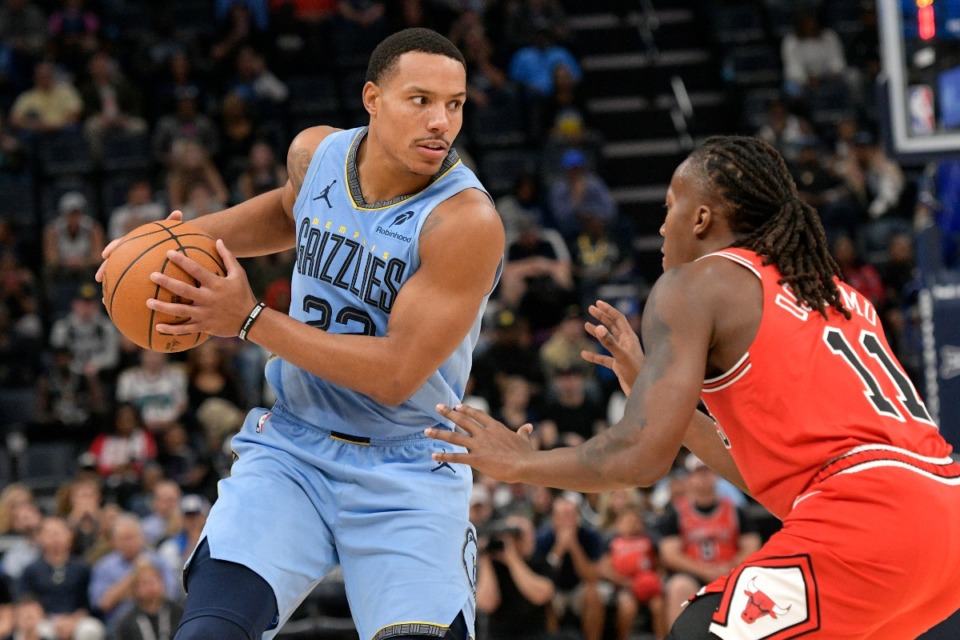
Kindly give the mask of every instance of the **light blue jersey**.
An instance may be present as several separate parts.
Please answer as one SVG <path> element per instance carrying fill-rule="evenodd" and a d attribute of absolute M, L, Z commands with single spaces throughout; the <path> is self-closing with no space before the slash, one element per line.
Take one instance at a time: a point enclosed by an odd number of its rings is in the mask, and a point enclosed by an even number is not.
<path fill-rule="evenodd" d="M 485 191 L 473 173 L 460 160 L 452 149 L 433 182 L 421 192 L 384 202 L 365 203 L 360 189 L 356 166 L 356 152 L 367 131 L 365 127 L 333 133 L 324 139 L 314 154 L 295 205 L 297 260 L 292 274 L 290 316 L 327 332 L 343 334 L 385 335 L 391 310 L 401 287 L 419 268 L 419 236 L 422 225 L 436 206 L 467 188 Z M 281 407 L 310 424 L 356 436 L 382 438 L 402 437 L 444 420 L 433 409 L 439 403 L 455 406 L 463 396 L 486 298 L 471 329 L 456 350 L 411 398 L 398 406 L 385 406 L 358 392 L 332 384 L 276 357 L 267 364 L 266 375 Z"/>
<path fill-rule="evenodd" d="M 462 397 L 483 310 L 483 304 L 471 329 L 457 349 L 410 399 L 397 407 L 382 406 L 365 395 L 328 383 L 276 357 L 267 364 L 266 375 L 279 400 L 271 410 L 253 409 L 231 444 L 237 457 L 230 476 L 218 484 L 219 493 L 204 530 L 212 558 L 243 564 L 265 579 L 276 595 L 278 623 L 262 636 L 270 640 L 321 578 L 337 565 L 342 567 L 348 600 L 361 640 L 389 640 L 412 634 L 441 638 L 460 612 L 474 637 L 477 538 L 468 516 L 472 474 L 467 465 L 434 462 L 431 454 L 458 448 L 424 437 L 423 428 L 443 422 L 435 410 L 436 403 L 456 404 Z M 383 203 L 365 204 L 360 193 L 355 157 L 366 128 L 329 134 L 314 153 L 295 207 L 297 258 L 292 279 L 291 316 L 327 332 L 385 335 L 391 309 L 402 286 L 419 268 L 418 239 L 423 222 L 437 205 L 467 188 L 484 189 L 452 150 L 432 183 L 420 193 Z"/>

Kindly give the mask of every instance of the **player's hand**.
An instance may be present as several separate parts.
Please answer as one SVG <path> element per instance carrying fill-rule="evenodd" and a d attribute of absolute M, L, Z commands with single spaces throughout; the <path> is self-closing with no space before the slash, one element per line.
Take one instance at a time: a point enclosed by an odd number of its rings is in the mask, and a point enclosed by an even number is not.
<path fill-rule="evenodd" d="M 245 272 L 233 254 L 227 249 L 222 240 L 217 239 L 216 246 L 226 268 L 226 276 L 220 276 L 208 270 L 182 253 L 171 250 L 166 254 L 170 261 L 181 268 L 196 281 L 197 285 L 189 284 L 155 271 L 150 277 L 152 281 L 175 295 L 193 302 L 188 304 L 149 299 L 146 304 L 151 309 L 189 320 L 179 324 L 159 324 L 155 327 L 160 333 L 180 335 L 202 332 L 221 337 L 236 337 L 248 314 L 258 303 L 251 289 Z"/>
<path fill-rule="evenodd" d="M 124 240 L 125 236 L 113 240 L 103 249 L 101 256 L 103 260 L 95 275 L 95 280 L 102 283 L 106 266 L 106 263 L 109 257 L 118 245 Z M 177 210 L 170 213 L 166 220 L 181 221 L 182 219 L 182 212 Z"/>
<path fill-rule="evenodd" d="M 617 376 L 624 393 L 629 395 L 643 362 L 644 357 L 639 339 L 624 314 L 608 303 L 598 300 L 594 305 L 590 305 L 588 312 L 601 323 L 599 325 L 588 322 L 584 324 L 586 331 L 613 355 L 610 356 L 585 350 L 580 355 L 589 362 L 611 369 Z"/>
<path fill-rule="evenodd" d="M 454 409 L 444 405 L 437 405 L 437 411 L 462 429 L 465 433 L 436 428 L 427 428 L 424 433 L 429 437 L 467 448 L 468 453 L 440 452 L 434 453 L 432 457 L 436 462 L 460 463 L 467 464 L 501 481 L 510 483 L 523 481 L 518 472 L 524 459 L 536 452 L 530 440 L 532 424 L 525 424 L 515 432 L 482 411 L 465 405 L 460 405 Z"/>

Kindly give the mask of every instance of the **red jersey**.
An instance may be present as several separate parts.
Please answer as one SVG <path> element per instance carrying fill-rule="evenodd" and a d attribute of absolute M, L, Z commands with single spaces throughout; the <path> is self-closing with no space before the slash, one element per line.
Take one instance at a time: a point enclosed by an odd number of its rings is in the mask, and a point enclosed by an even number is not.
<path fill-rule="evenodd" d="M 705 563 L 727 563 L 735 558 L 739 550 L 740 526 L 736 507 L 731 501 L 720 498 L 713 509 L 708 513 L 704 513 L 697 509 L 689 498 L 681 497 L 675 502 L 680 535 L 685 555 Z"/>
<path fill-rule="evenodd" d="M 843 458 L 885 466 L 930 466 L 932 474 L 949 461 L 951 447 L 939 434 L 937 426 L 887 343 L 876 310 L 861 294 L 838 280 L 844 306 L 853 314 L 849 320 L 832 308 L 826 316 L 799 303 L 788 287 L 777 282 L 782 277 L 775 265 L 762 266 L 762 258 L 753 251 L 737 248 L 709 254 L 734 261 L 760 277 L 763 293 L 763 312 L 759 330 L 747 353 L 728 372 L 705 381 L 701 395 L 753 496 L 777 517 L 784 519 L 806 488 L 829 462 L 833 470 Z"/>
<path fill-rule="evenodd" d="M 618 536 L 611 541 L 609 548 L 612 566 L 617 573 L 630 578 L 640 572 L 654 571 L 656 554 L 654 545 L 651 539 L 645 535 L 630 537 Z"/>

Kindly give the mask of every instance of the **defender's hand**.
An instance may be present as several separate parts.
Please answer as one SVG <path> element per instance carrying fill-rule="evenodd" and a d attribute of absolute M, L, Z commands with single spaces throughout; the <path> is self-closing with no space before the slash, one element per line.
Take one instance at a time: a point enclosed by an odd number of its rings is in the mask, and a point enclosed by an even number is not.
<path fill-rule="evenodd" d="M 444 405 L 437 405 L 437 411 L 462 429 L 465 433 L 435 428 L 427 428 L 424 433 L 429 437 L 467 448 L 468 453 L 439 452 L 432 455 L 434 461 L 467 464 L 499 480 L 512 483 L 522 481 L 519 471 L 523 460 L 536 452 L 529 438 L 533 428 L 532 424 L 525 424 L 515 432 L 482 411 L 465 405 L 460 405 L 454 409 Z"/>
<path fill-rule="evenodd" d="M 589 362 L 611 369 L 617 376 L 624 393 L 629 395 L 643 362 L 644 357 L 639 339 L 624 314 L 608 303 L 599 300 L 588 308 L 589 312 L 601 324 L 585 323 L 585 330 L 613 355 L 613 357 L 584 350 L 580 356 Z"/>

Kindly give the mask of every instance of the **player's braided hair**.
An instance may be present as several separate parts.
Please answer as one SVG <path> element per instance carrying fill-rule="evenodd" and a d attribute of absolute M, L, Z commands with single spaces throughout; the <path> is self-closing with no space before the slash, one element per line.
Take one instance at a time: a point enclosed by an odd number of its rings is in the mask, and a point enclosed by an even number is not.
<path fill-rule="evenodd" d="M 772 146 L 757 138 L 738 136 L 717 136 L 710 138 L 690 155 L 691 162 L 703 178 L 716 187 L 719 195 L 731 205 L 730 226 L 739 239 L 733 245 L 752 250 L 761 255 L 765 264 L 775 264 L 782 277 L 779 283 L 788 284 L 799 300 L 825 315 L 828 307 L 832 307 L 849 319 L 851 313 L 842 306 L 841 294 L 832 276 L 840 276 L 840 269 L 830 254 L 825 234 L 816 210 L 798 197 L 795 184 L 782 157 Z"/>

